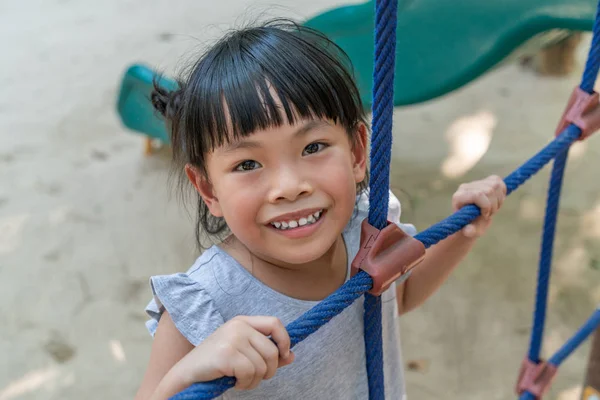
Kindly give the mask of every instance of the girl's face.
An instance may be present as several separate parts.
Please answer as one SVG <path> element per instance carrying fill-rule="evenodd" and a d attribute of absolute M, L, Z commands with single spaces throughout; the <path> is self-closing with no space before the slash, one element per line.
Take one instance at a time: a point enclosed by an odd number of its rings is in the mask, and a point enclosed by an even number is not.
<path fill-rule="evenodd" d="M 316 260 L 327 252 L 335 242 L 351 218 L 355 202 L 357 184 L 365 178 L 366 164 L 366 127 L 361 123 L 357 129 L 357 140 L 353 143 L 343 127 L 327 120 L 303 120 L 293 125 L 285 125 L 256 132 L 249 136 L 216 149 L 205 158 L 209 180 L 204 179 L 193 167 L 187 166 L 188 175 L 200 193 L 213 215 L 224 218 L 235 237 L 257 256 L 289 264 L 301 264 Z"/>

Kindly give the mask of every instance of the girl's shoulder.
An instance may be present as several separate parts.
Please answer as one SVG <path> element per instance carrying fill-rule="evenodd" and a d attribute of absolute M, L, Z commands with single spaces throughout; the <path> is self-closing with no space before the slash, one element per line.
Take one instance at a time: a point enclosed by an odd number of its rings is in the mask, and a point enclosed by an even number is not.
<path fill-rule="evenodd" d="M 355 210 L 355 214 L 345 230 L 346 234 L 357 231 L 360 232 L 360 226 L 363 220 L 368 217 L 369 203 L 370 203 L 368 190 L 362 192 L 358 195 Z M 413 236 L 417 234 L 417 230 L 414 225 L 400 222 L 402 211 L 401 203 L 391 190 L 389 191 L 388 210 L 388 221 L 392 222 L 399 226 L 406 234 Z"/>
<path fill-rule="evenodd" d="M 164 275 L 158 275 L 150 277 L 150 284 L 153 297 L 147 306 L 145 310 L 150 319 L 145 323 L 149 331 L 154 336 L 161 317 L 165 310 L 169 313 L 175 325 L 182 334 L 192 345 L 197 345 L 201 342 L 222 324 L 225 320 L 218 305 L 221 292 L 234 292 L 248 275 L 241 266 L 235 265 L 235 261 L 223 251 L 216 246 L 212 246 L 201 254 L 187 272 Z"/>

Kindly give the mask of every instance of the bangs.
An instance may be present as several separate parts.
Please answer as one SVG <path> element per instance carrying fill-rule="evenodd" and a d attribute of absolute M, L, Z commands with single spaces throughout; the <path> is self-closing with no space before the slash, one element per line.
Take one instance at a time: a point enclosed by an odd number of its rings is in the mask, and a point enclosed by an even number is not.
<path fill-rule="evenodd" d="M 344 51 L 319 32 L 287 20 L 279 19 L 258 26 L 231 32 L 204 53 L 178 81 L 178 89 L 171 91 L 160 87 L 156 81 L 151 98 L 153 106 L 164 117 L 170 134 L 173 163 L 172 171 L 178 178 L 179 193 L 184 200 L 187 194 L 193 194 L 196 200 L 196 240 L 201 250 L 205 232 L 212 238 L 221 241 L 229 233 L 224 218 L 213 216 L 199 193 L 191 188 L 186 171 L 188 164 L 196 168 L 210 181 L 205 164 L 206 156 L 216 148 L 250 135 L 259 130 L 274 128 L 287 124 L 293 125 L 302 120 L 321 119 L 331 121 L 343 127 L 353 143 L 358 136 L 358 124 L 363 123 L 368 126 L 358 90 L 350 73 L 351 63 Z M 357 193 L 361 193 L 368 185 L 368 177 L 357 184 Z"/>
<path fill-rule="evenodd" d="M 180 126 L 176 130 L 188 135 L 172 132 L 174 148 L 186 149 L 190 162 L 201 161 L 205 153 L 225 144 L 249 135 L 256 131 L 280 126 L 287 123 L 291 124 L 304 119 L 326 119 L 342 125 L 350 133 L 359 122 L 365 122 L 365 117 L 358 91 L 351 76 L 346 68 L 350 66 L 350 61 L 340 48 L 316 31 L 290 23 L 280 24 L 276 22 L 265 26 L 238 31 L 227 36 L 220 41 L 198 62 L 187 80 L 183 93 Z"/>

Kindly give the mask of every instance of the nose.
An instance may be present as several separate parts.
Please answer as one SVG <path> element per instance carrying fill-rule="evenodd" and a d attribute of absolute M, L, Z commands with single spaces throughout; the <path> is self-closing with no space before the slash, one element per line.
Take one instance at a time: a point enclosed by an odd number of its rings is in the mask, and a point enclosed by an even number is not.
<path fill-rule="evenodd" d="M 292 202 L 301 197 L 309 195 L 313 192 L 313 188 L 309 181 L 304 175 L 300 169 L 289 166 L 281 166 L 273 175 L 271 187 L 269 194 L 269 202 L 274 203 L 279 202 L 284 200 Z"/>

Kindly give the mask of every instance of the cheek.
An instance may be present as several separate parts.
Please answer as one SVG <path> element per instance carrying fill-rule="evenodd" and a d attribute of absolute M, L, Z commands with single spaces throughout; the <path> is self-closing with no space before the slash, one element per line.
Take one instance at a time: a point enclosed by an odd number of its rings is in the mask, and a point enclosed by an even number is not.
<path fill-rule="evenodd" d="M 314 175 L 317 180 L 318 178 L 319 186 L 333 197 L 337 206 L 349 207 L 353 210 L 356 194 L 356 185 L 354 173 L 351 162 L 345 154 L 339 154 L 330 159 L 325 165 L 321 165 Z M 327 171 L 325 174 L 321 171 Z"/>
<path fill-rule="evenodd" d="M 249 183 L 239 182 L 239 180 L 225 180 L 219 187 L 221 193 L 226 193 L 219 200 L 223 214 L 228 226 L 234 234 L 244 234 L 240 231 L 248 230 L 250 226 L 255 223 L 256 216 L 262 204 L 260 193 L 256 190 L 256 186 Z"/>

